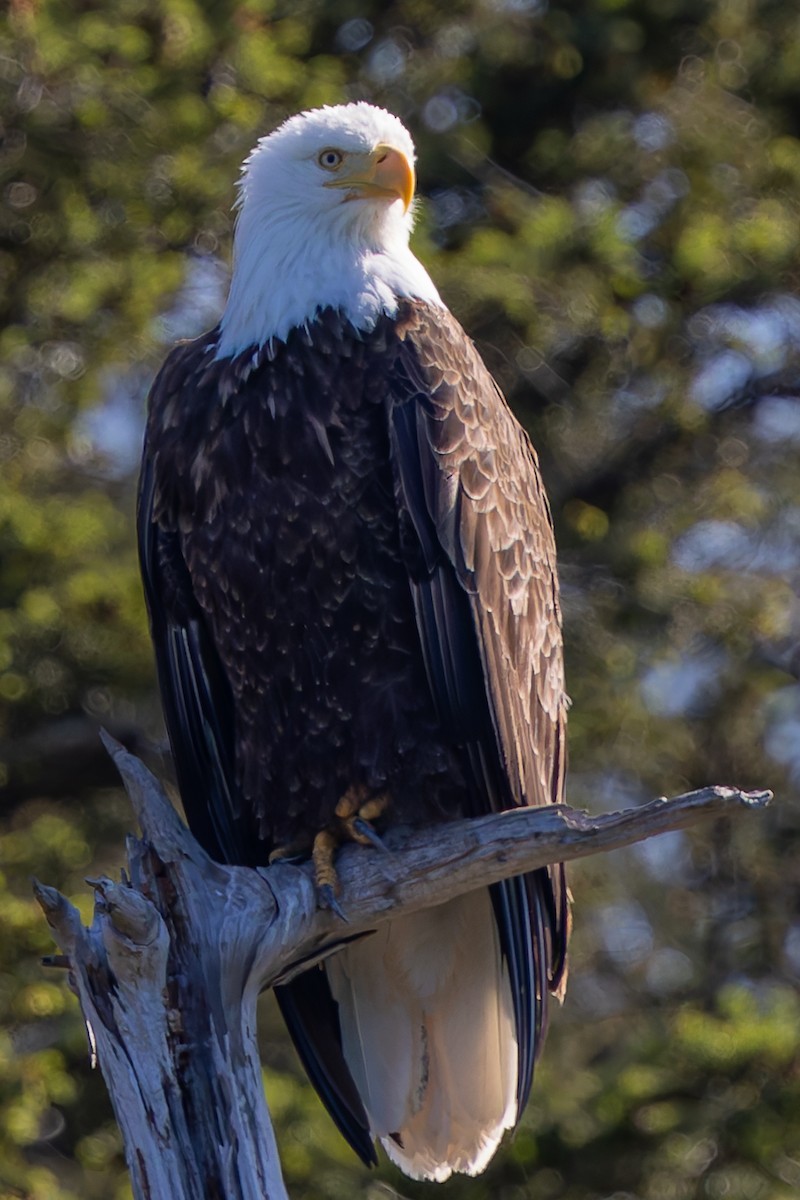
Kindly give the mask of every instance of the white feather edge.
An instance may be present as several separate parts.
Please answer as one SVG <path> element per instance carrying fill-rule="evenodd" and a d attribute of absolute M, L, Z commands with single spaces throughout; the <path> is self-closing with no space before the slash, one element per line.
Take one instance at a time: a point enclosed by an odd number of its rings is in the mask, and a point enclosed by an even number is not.
<path fill-rule="evenodd" d="M 499 936 L 488 891 L 479 891 L 430 910 L 394 921 L 331 959 L 326 968 L 333 995 L 338 1004 L 344 1055 L 368 1114 L 372 1135 L 381 1141 L 390 1159 L 412 1178 L 444 1182 L 453 1172 L 476 1175 L 485 1169 L 506 1130 L 516 1124 L 517 1046 L 510 982 L 500 953 Z"/>

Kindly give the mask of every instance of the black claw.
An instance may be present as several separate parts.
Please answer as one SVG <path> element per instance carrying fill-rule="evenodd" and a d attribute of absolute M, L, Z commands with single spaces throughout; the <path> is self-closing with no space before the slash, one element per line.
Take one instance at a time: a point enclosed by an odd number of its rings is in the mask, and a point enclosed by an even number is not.
<path fill-rule="evenodd" d="M 349 924 L 348 919 L 341 908 L 331 885 L 325 884 L 318 888 L 318 896 L 319 906 L 324 909 L 331 911 L 345 923 Z"/>
<path fill-rule="evenodd" d="M 389 853 L 388 848 L 370 823 L 361 817 L 356 817 L 353 822 L 353 828 L 355 832 L 364 837 L 377 849 L 384 853 Z"/>

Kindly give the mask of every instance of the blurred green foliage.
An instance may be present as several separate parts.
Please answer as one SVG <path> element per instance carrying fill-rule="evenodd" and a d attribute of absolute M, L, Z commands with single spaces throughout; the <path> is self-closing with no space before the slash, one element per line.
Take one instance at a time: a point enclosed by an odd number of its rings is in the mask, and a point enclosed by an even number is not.
<path fill-rule="evenodd" d="M 0 1200 L 129 1197 L 119 1137 L 98 1075 L 91 1072 L 78 1008 L 59 975 L 38 965 L 51 940 L 29 894 L 32 871 L 90 912 L 84 876 L 118 866 L 130 813 L 97 746 L 95 724 L 106 723 L 139 746 L 162 739 L 133 545 L 135 463 L 146 388 L 169 342 L 214 323 L 224 292 L 234 178 L 254 139 L 294 110 L 359 97 L 387 105 L 407 121 L 419 146 L 421 195 L 416 246 L 535 438 L 551 496 L 562 567 L 571 710 L 571 801 L 597 810 L 712 781 L 775 787 L 780 799 L 771 813 L 589 861 L 572 871 L 577 910 L 572 977 L 519 1132 L 482 1178 L 442 1186 L 451 1197 L 568 1200 L 789 1200 L 800 1192 L 800 809 L 800 780 L 798 387 L 800 230 L 800 15 L 777 0 L 431 0 L 273 0 L 198 5 L 190 0 L 10 0 L 0 28 L 0 775 Z M 362 1171 L 302 1080 L 269 997 L 262 1015 L 267 1085 L 292 1196 L 375 1199 L 428 1193 L 388 1169 Z"/>

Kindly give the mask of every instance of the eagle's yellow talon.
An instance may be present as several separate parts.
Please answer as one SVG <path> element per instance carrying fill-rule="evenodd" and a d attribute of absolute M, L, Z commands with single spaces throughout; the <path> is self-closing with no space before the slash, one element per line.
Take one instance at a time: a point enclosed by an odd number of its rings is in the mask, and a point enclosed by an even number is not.
<path fill-rule="evenodd" d="M 312 859 L 314 867 L 315 883 L 318 891 L 328 888 L 335 896 L 341 891 L 337 873 L 334 864 L 334 857 L 339 845 L 339 840 L 334 833 L 329 830 L 322 830 L 315 836 L 312 851 Z"/>
<path fill-rule="evenodd" d="M 359 817 L 363 820 L 370 822 L 382 816 L 389 804 L 389 797 L 385 792 L 373 797 L 361 806 L 358 812 Z"/>
<path fill-rule="evenodd" d="M 315 883 L 321 907 L 331 908 L 344 918 L 335 901 L 341 889 L 334 861 L 336 853 L 341 844 L 348 841 L 382 850 L 386 849 L 371 824 L 371 820 L 381 815 L 390 801 L 386 793 L 369 798 L 368 789 L 362 785 L 354 785 L 348 789 L 338 802 L 335 809 L 336 822 L 333 829 L 325 829 L 317 833 L 313 842 L 312 855 Z M 270 862 L 291 852 L 292 847 L 282 847 L 273 852 Z"/>
<path fill-rule="evenodd" d="M 370 823 L 382 814 L 388 805 L 389 799 L 385 793 L 369 798 L 366 787 L 350 788 L 338 803 L 335 811 L 342 825 L 347 839 L 360 845 L 369 845 L 381 847 L 380 839 Z"/>
<path fill-rule="evenodd" d="M 358 814 L 361 806 L 366 801 L 369 794 L 367 788 L 363 785 L 352 785 L 337 802 L 335 810 L 336 817 L 345 822 Z"/>

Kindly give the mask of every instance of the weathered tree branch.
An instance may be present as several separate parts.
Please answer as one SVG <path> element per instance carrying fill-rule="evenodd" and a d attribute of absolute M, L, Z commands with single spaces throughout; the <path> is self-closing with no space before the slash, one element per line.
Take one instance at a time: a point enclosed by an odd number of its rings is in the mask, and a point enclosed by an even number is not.
<path fill-rule="evenodd" d="M 196 1200 L 200 1196 L 231 1200 L 282 1200 L 286 1195 L 264 1096 L 256 1041 L 255 1008 L 258 992 L 337 951 L 346 940 L 367 935 L 385 920 L 443 903 L 457 895 L 527 870 L 608 850 L 687 826 L 704 817 L 763 807 L 771 794 L 716 787 L 593 818 L 566 807 L 523 810 L 414 831 L 394 830 L 387 839 L 387 854 L 355 846 L 343 848 L 337 861 L 346 921 L 318 907 L 310 865 L 281 862 L 259 871 L 213 863 L 189 834 L 152 774 L 118 744 L 106 739 L 141 824 L 142 840 L 128 839 L 129 880 L 90 880 L 96 895 L 93 925 L 83 928 L 77 910 L 53 889 L 36 883 L 36 896 L 71 967 L 71 976 L 122 1132 L 136 1200 Z"/>

